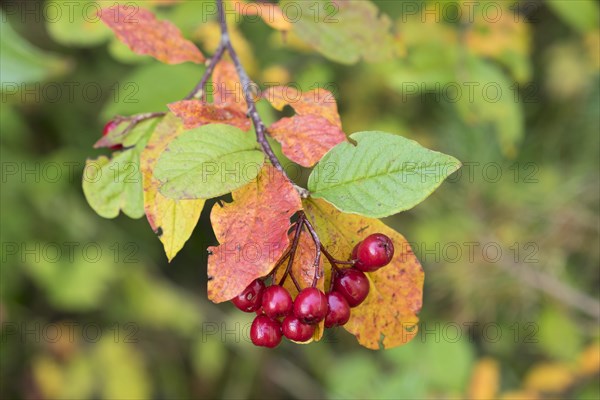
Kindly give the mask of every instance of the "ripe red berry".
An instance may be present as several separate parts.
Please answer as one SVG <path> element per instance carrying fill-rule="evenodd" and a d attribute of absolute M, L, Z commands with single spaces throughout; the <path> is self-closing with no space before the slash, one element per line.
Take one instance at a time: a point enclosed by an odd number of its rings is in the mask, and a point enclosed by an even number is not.
<path fill-rule="evenodd" d="M 327 299 L 324 293 L 316 288 L 310 287 L 304 289 L 299 293 L 294 302 L 294 314 L 301 321 L 308 324 L 315 324 L 324 319 L 327 313 Z"/>
<path fill-rule="evenodd" d="M 358 246 L 356 250 L 356 262 L 354 266 L 358 269 L 365 272 L 372 272 L 388 264 L 392 260 L 394 252 L 394 247 L 390 238 L 385 235 L 378 233 L 367 236 Z"/>
<path fill-rule="evenodd" d="M 250 331 L 250 337 L 252 342 L 257 346 L 272 348 L 276 347 L 280 343 L 282 338 L 281 327 L 279 322 L 265 315 L 258 315 L 253 321 Z"/>
<path fill-rule="evenodd" d="M 104 126 L 102 136 L 106 136 L 107 135 L 114 129 L 119 125 L 115 120 L 111 120 Z M 119 150 L 123 148 L 122 144 L 117 144 L 113 146 L 108 147 L 112 150 Z"/>
<path fill-rule="evenodd" d="M 288 315 L 291 312 L 293 304 L 292 299 L 288 291 L 283 287 L 278 285 L 274 285 L 266 288 L 263 293 L 262 300 L 262 305 L 264 313 L 269 317 L 276 318 Z"/>
<path fill-rule="evenodd" d="M 367 277 L 363 272 L 354 268 L 348 268 L 340 271 L 335 277 L 333 290 L 342 294 L 350 307 L 355 307 L 362 303 L 369 293 L 370 285 Z"/>
<path fill-rule="evenodd" d="M 350 307 L 345 299 L 343 295 L 335 291 L 334 291 L 327 294 L 328 307 L 328 311 L 325 320 L 325 327 L 330 328 L 336 326 L 341 326 L 347 323 L 350 317 Z"/>
<path fill-rule="evenodd" d="M 262 303 L 262 297 L 265 286 L 264 282 L 260 279 L 256 279 L 243 291 L 237 296 L 231 300 L 236 307 L 242 311 L 247 312 L 252 312 L 257 310 L 261 307 Z"/>
<path fill-rule="evenodd" d="M 283 321 L 281 325 L 282 327 L 282 331 L 284 336 L 293 341 L 300 342 L 305 342 L 309 340 L 313 336 L 315 329 L 314 325 L 305 324 L 293 315 L 288 315 Z"/>

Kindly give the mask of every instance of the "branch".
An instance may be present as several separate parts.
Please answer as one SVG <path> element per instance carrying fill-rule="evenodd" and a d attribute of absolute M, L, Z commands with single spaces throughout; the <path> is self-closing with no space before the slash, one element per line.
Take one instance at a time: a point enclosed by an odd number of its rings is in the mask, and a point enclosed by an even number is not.
<path fill-rule="evenodd" d="M 221 32 L 221 46 L 226 48 L 234 64 L 243 89 L 248 108 L 248 115 L 251 119 L 255 129 L 257 140 L 273 166 L 281 172 L 289 181 L 293 183 L 278 160 L 266 138 L 265 134 L 266 130 L 265 126 L 256 108 L 251 89 L 252 83 L 247 73 L 242 65 L 236 52 L 231 43 L 224 12 L 223 0 L 216 0 L 219 21 Z M 295 188 L 302 198 L 306 198 L 310 195 L 307 189 L 294 185 Z"/>
<path fill-rule="evenodd" d="M 217 64 L 222 58 L 227 48 L 222 40 L 213 56 L 207 66 L 200 81 L 192 91 L 184 98 L 187 100 L 194 98 L 200 98 L 205 99 L 205 94 L 206 94 L 204 89 Z"/>

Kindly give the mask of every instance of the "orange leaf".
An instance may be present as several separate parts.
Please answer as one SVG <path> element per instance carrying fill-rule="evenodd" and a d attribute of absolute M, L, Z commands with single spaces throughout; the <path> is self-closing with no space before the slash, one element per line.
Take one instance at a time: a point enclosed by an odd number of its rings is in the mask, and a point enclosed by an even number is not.
<path fill-rule="evenodd" d="M 217 303 L 229 300 L 237 295 L 255 279 L 267 275 L 281 257 L 289 244 L 288 234 L 291 216 L 302 208 L 300 197 L 289 180 L 284 177 L 282 173 L 270 165 L 265 165 L 258 176 L 247 185 L 232 193 L 233 201 L 220 207 L 215 205 L 211 213 L 211 222 L 220 246 L 209 247 L 208 274 L 208 296 L 211 301 Z"/>
<path fill-rule="evenodd" d="M 315 115 L 324 117 L 333 124 L 341 128 L 341 121 L 338 113 L 336 101 L 332 93 L 324 89 L 319 88 L 303 93 L 292 87 L 280 86 L 275 86 L 266 90 L 263 96 L 278 110 L 282 110 L 286 105 L 290 105 L 294 109 L 298 115 Z"/>
<path fill-rule="evenodd" d="M 184 38 L 178 28 L 168 21 L 159 21 L 151 11 L 137 7 L 125 5 L 116 5 L 100 10 L 99 15 L 103 22 L 114 31 L 118 38 L 124 43 L 129 46 L 132 51 L 138 54 L 145 54 L 150 55 L 167 64 L 176 64 L 188 61 L 202 63 L 205 59 L 199 49 L 190 41 Z"/>
<path fill-rule="evenodd" d="M 262 2 L 249 2 L 241 0 L 230 0 L 234 7 L 236 12 L 241 15 L 252 16 L 260 16 L 266 24 L 279 31 L 288 31 L 293 27 L 287 19 L 282 10 L 277 4 Z"/>
<path fill-rule="evenodd" d="M 370 349 L 391 348 L 407 343 L 416 335 L 418 319 L 416 314 L 421 310 L 424 273 L 420 264 L 404 237 L 378 220 L 341 212 L 325 201 L 318 199 L 309 199 L 304 202 L 305 212 L 313 224 L 324 246 L 338 259 L 348 259 L 355 244 L 372 233 L 383 233 L 391 238 L 395 247 L 395 253 L 391 263 L 375 272 L 367 273 L 370 283 L 370 293 L 361 305 L 352 309 L 350 321 L 343 327 L 356 336 L 360 344 Z"/>
<path fill-rule="evenodd" d="M 244 92 L 234 65 L 231 61 L 223 60 L 216 65 L 212 75 L 213 103 L 225 106 L 229 106 L 230 109 L 237 110 L 245 115 L 247 112 L 247 104 L 244 96 Z"/>
<path fill-rule="evenodd" d="M 345 140 L 345 135 L 340 128 L 330 123 L 325 118 L 314 115 L 299 115 L 289 118 L 283 118 L 271 125 L 269 129 L 270 135 L 282 144 L 282 152 L 291 160 L 305 167 L 310 167 L 317 163 L 332 147 Z"/>
<path fill-rule="evenodd" d="M 292 87 L 277 86 L 267 90 L 264 95 L 276 109 L 281 110 L 288 104 L 296 111 L 296 115 L 290 118 L 284 118 L 272 124 L 269 128 L 269 132 L 274 139 L 281 143 L 283 153 L 291 160 L 305 167 L 310 167 L 317 163 L 328 150 L 347 139 L 341 128 L 341 121 L 337 109 L 337 105 L 333 96 L 330 92 L 324 89 L 316 89 L 302 94 Z"/>
<path fill-rule="evenodd" d="M 222 123 L 234 126 L 246 131 L 250 129 L 250 122 L 245 113 L 241 112 L 237 109 L 226 105 L 218 104 L 212 104 L 199 100 L 182 100 L 168 105 L 169 109 L 178 117 L 183 121 L 185 129 L 192 129 L 199 126 L 212 123 Z"/>

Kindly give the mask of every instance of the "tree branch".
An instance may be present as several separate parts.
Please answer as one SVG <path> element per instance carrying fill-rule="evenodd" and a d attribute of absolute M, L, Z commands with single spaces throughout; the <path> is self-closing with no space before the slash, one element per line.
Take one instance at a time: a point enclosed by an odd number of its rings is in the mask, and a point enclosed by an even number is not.
<path fill-rule="evenodd" d="M 227 49 L 222 40 L 207 66 L 200 81 L 192 91 L 185 98 L 185 100 L 189 100 L 193 98 L 200 98 L 205 99 L 206 94 L 204 89 L 215 68 L 217 64 L 222 58 Z"/>
<path fill-rule="evenodd" d="M 252 83 L 247 73 L 242 65 L 236 52 L 231 43 L 224 12 L 223 0 L 216 0 L 218 16 L 221 32 L 221 42 L 220 46 L 226 48 L 235 66 L 242 88 L 248 108 L 248 115 L 251 119 L 255 129 L 257 140 L 273 166 L 281 172 L 289 181 L 293 183 L 278 160 L 266 138 L 266 128 L 257 110 L 251 89 Z M 294 184 L 294 186 L 302 198 L 307 198 L 309 194 L 308 190 Z"/>

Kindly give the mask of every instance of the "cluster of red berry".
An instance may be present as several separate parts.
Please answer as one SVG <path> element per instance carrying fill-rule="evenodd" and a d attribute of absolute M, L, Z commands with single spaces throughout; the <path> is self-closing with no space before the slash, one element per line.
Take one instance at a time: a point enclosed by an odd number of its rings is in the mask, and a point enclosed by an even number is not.
<path fill-rule="evenodd" d="M 330 288 L 327 294 L 314 287 L 304 288 L 293 301 L 290 294 L 281 284 L 274 284 L 267 287 L 262 279 L 256 279 L 241 293 L 231 301 L 241 311 L 257 313 L 250 330 L 250 338 L 255 345 L 273 348 L 281 342 L 282 336 L 296 342 L 306 342 L 313 337 L 316 325 L 323 320 L 326 328 L 344 325 L 350 318 L 351 308 L 363 303 L 369 292 L 369 281 L 364 272 L 371 272 L 388 264 L 392 259 L 394 252 L 393 244 L 389 237 L 379 233 L 368 236 L 354 247 L 351 262 L 342 262 L 353 266 L 349 268 L 340 269 L 332 258 L 328 257 L 332 267 L 332 279 Z"/>

